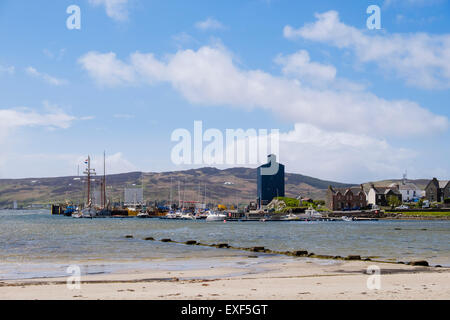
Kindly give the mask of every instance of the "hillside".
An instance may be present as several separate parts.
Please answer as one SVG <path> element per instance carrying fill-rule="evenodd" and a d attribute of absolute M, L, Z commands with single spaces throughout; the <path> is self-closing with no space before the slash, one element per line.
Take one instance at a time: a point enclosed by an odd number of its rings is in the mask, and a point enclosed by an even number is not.
<path fill-rule="evenodd" d="M 115 202 L 123 199 L 123 189 L 128 186 L 144 186 L 144 198 L 149 201 L 161 201 L 169 199 L 171 188 L 174 201 L 178 201 L 178 183 L 180 183 L 181 198 L 185 189 L 185 199 L 195 201 L 204 196 L 206 187 L 206 197 L 208 201 L 215 203 L 247 203 L 256 199 L 256 169 L 248 168 L 233 168 L 222 170 L 214 168 L 202 168 L 183 171 L 158 173 L 148 173 L 134 172 L 107 176 L 108 194 Z M 14 179 L 6 179 L 0 180 L 0 207 L 11 207 L 14 200 L 18 201 L 19 206 L 26 206 L 32 204 L 45 204 L 70 200 L 80 202 L 84 193 L 84 182 L 76 177 L 58 177 L 56 178 Z M 327 188 L 330 184 L 337 187 L 346 187 L 348 184 L 322 180 L 298 174 L 286 173 L 286 196 L 293 197 L 302 196 L 317 199 L 324 199 Z M 97 188 L 99 179 L 97 177 Z"/>

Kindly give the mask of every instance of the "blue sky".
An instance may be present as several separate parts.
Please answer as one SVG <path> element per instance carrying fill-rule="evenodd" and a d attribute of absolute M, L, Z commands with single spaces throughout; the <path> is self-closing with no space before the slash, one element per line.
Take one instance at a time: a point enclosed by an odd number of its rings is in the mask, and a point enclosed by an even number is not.
<path fill-rule="evenodd" d="M 93 156 L 95 165 L 99 166 L 103 150 L 107 151 L 109 172 L 176 170 L 198 166 L 173 164 L 170 151 L 177 144 L 171 140 L 171 133 L 178 128 L 193 130 L 194 120 L 201 120 L 205 129 L 280 129 L 280 157 L 289 171 L 329 179 L 357 183 L 372 180 L 400 177 L 406 169 L 410 178 L 450 178 L 450 108 L 450 0 L 325 1 L 254 0 L 250 1 L 180 1 L 100 0 L 42 1 L 0 0 L 0 178 L 76 175 L 77 167 L 88 154 Z M 68 30 L 66 7 L 74 4 L 81 8 L 81 30 Z M 374 4 L 381 8 L 381 30 L 368 30 L 366 8 Z"/>

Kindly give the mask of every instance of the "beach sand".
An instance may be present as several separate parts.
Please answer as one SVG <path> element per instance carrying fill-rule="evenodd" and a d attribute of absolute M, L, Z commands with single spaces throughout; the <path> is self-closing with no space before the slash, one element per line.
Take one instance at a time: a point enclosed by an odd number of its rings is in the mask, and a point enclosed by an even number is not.
<path fill-rule="evenodd" d="M 65 278 L 1 281 L 0 286 L 0 299 L 50 300 L 61 299 L 86 299 L 90 300 L 105 299 L 121 300 L 128 299 L 175 299 L 198 300 L 213 299 L 217 300 L 286 299 L 450 299 L 450 268 L 419 267 L 399 264 L 356 261 L 332 261 L 306 258 L 276 259 L 255 258 L 230 257 L 222 259 L 228 263 L 232 262 L 239 263 L 240 267 L 214 267 L 215 263 L 207 268 L 188 270 L 171 271 L 158 269 L 130 270 L 115 273 L 83 276 L 80 290 L 68 290 Z M 379 290 L 368 289 L 367 282 L 370 276 L 366 271 L 368 266 L 377 265 L 381 271 Z"/>

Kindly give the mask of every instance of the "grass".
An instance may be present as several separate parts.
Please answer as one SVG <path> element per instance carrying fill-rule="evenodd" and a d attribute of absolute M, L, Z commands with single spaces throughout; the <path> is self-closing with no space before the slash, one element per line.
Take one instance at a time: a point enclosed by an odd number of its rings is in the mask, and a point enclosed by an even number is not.
<path fill-rule="evenodd" d="M 401 213 L 402 215 L 409 216 L 443 216 L 450 217 L 450 212 L 431 212 L 425 211 L 427 212 L 422 211 L 412 212 L 391 212 L 387 211 L 386 213 Z"/>

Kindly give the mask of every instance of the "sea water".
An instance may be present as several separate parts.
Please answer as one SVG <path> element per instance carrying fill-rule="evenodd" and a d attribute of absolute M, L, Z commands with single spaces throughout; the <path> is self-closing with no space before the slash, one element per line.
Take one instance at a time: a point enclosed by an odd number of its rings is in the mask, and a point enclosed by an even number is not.
<path fill-rule="evenodd" d="M 450 221 L 420 220 L 387 220 L 360 222 L 302 222 L 298 221 L 282 222 L 217 222 L 149 219 L 130 218 L 126 219 L 107 218 L 101 219 L 76 219 L 60 216 L 51 216 L 48 210 L 36 210 L 34 211 L 0 211 L 0 279 L 64 276 L 67 265 L 78 264 L 85 266 L 84 272 L 88 274 L 107 273 L 122 269 L 126 266 L 136 268 L 149 266 L 170 270 L 200 267 L 212 260 L 227 257 L 241 257 L 245 261 L 249 252 L 142 240 L 147 237 L 158 239 L 167 238 L 181 242 L 192 240 L 207 244 L 227 243 L 233 246 L 242 247 L 263 246 L 269 249 L 283 251 L 305 249 L 316 254 L 346 256 L 351 254 L 391 261 L 427 260 L 433 265 L 450 266 Z M 125 235 L 134 235 L 130 240 Z"/>

